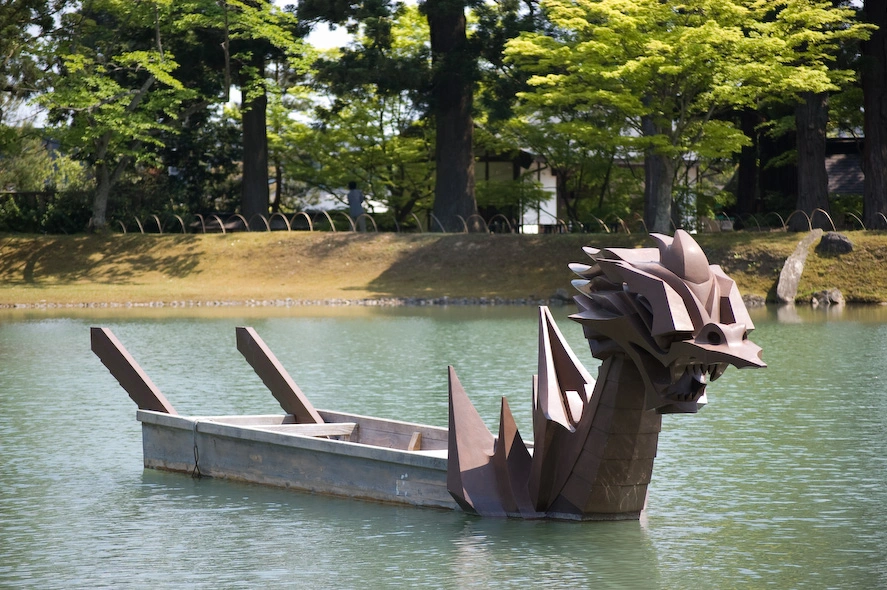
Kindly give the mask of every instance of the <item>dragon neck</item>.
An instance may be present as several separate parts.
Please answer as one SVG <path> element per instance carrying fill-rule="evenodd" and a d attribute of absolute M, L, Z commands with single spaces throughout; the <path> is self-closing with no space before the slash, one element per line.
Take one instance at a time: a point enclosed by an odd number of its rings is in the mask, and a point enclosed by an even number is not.
<path fill-rule="evenodd" d="M 594 484 L 604 496 L 613 500 L 618 497 L 622 509 L 641 510 L 645 503 L 647 487 L 650 481 L 661 427 L 661 415 L 652 410 L 645 410 L 645 389 L 643 379 L 634 362 L 624 354 L 616 354 L 603 361 L 595 387 L 595 394 L 598 398 L 598 405 L 592 425 L 592 437 L 597 439 L 598 455 L 601 461 Z M 605 506 L 606 511 L 616 507 Z"/>

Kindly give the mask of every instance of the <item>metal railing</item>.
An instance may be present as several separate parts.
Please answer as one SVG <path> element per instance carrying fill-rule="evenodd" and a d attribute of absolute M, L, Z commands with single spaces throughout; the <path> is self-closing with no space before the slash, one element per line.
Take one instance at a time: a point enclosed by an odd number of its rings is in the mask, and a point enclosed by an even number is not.
<path fill-rule="evenodd" d="M 116 223 L 123 234 L 134 230 L 141 233 L 227 233 L 234 232 L 309 231 L 352 232 L 365 231 L 377 233 L 383 231 L 374 214 L 364 213 L 355 219 L 346 212 L 338 211 L 300 212 L 288 214 L 276 212 L 268 216 L 257 214 L 248 219 L 238 213 L 195 214 L 183 217 L 177 214 L 151 214 L 141 218 L 133 217 L 129 227 L 120 219 Z M 739 229 L 746 231 L 791 231 L 793 220 L 797 220 L 806 231 L 818 226 L 832 231 L 845 230 L 887 230 L 887 216 L 879 212 L 872 227 L 866 227 L 859 212 L 848 211 L 842 214 L 839 222 L 825 210 L 818 208 L 810 212 L 795 210 L 785 217 L 778 212 L 742 215 L 727 219 L 696 219 L 695 229 L 702 233 L 723 231 L 722 222 L 729 221 Z M 519 221 L 498 213 L 487 219 L 476 213 L 466 218 L 457 215 L 457 228 L 448 228 L 430 211 L 425 224 L 416 213 L 410 213 L 411 224 L 404 225 L 392 219 L 395 233 L 409 232 L 418 233 L 434 232 L 445 233 L 524 233 L 524 227 Z M 636 214 L 628 221 L 614 214 L 601 218 L 591 215 L 589 223 L 575 223 L 552 217 L 551 224 L 530 224 L 537 230 L 544 228 L 543 233 L 622 233 L 630 235 L 632 230 L 650 233 L 642 215 Z M 675 230 L 679 227 L 672 221 L 670 229 Z"/>

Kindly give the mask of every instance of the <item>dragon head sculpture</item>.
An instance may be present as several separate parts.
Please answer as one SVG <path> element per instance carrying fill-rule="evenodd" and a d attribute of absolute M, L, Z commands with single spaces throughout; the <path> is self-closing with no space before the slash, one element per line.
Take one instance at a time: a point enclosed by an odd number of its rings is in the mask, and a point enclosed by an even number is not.
<path fill-rule="evenodd" d="M 638 519 L 644 507 L 664 413 L 696 412 L 709 382 L 719 377 L 727 367 L 763 367 L 760 348 L 746 338 L 753 325 L 734 282 L 708 260 L 692 237 L 679 229 L 674 237 L 652 235 L 659 248 L 635 249 L 586 249 L 594 264 L 573 264 L 570 268 L 582 278 L 573 282 L 581 294 L 575 297 L 580 311 L 570 317 L 582 324 L 593 355 L 604 361 L 595 380 L 570 349 L 546 307 L 540 308 L 538 373 L 533 380 L 533 445 L 525 445 L 504 396 L 501 403 L 499 436 L 488 430 L 450 367 L 448 468 L 447 489 L 463 509 L 483 515 L 590 520 Z"/>
<path fill-rule="evenodd" d="M 748 334 L 754 327 L 734 282 L 716 265 L 710 265 L 703 251 L 688 233 L 679 229 L 673 237 L 651 233 L 659 248 L 627 249 L 584 249 L 594 262 L 590 265 L 572 264 L 570 269 L 582 278 L 572 281 L 581 294 L 575 297 L 580 311 L 570 317 L 582 324 L 593 355 L 600 360 L 616 354 L 626 354 L 637 367 L 644 383 L 647 409 L 655 409 L 661 413 L 685 413 L 697 411 L 705 392 L 707 383 L 718 378 L 729 364 L 738 367 L 764 367 L 760 348 L 748 340 Z"/>

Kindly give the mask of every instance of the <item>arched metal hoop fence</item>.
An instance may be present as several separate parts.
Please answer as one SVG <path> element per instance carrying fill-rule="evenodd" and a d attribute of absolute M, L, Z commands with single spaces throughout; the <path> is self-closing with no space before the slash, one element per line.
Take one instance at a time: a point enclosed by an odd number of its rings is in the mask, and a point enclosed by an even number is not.
<path fill-rule="evenodd" d="M 134 217 L 127 223 L 121 220 L 116 223 L 122 233 L 132 232 L 165 234 L 293 231 L 370 232 L 390 231 L 381 229 L 376 217 L 367 212 L 355 219 L 343 211 L 300 212 L 289 214 L 275 212 L 269 216 L 255 215 L 248 219 L 239 213 L 227 214 L 218 213 L 203 215 L 151 214 L 142 218 Z M 796 210 L 784 217 L 777 212 L 739 216 L 731 219 L 701 219 L 696 221 L 694 229 L 701 233 L 717 232 L 733 229 L 768 232 L 777 231 L 802 231 L 820 227 L 827 230 L 887 230 L 887 216 L 879 212 L 867 228 L 859 212 L 845 212 L 836 218 L 821 208 L 808 212 Z M 406 224 L 393 220 L 393 231 L 399 233 L 522 233 L 524 229 L 518 220 L 497 213 L 488 220 L 477 214 L 464 218 L 458 215 L 456 227 L 447 227 L 431 212 L 424 222 L 417 214 L 411 213 Z M 550 223 L 535 226 L 534 230 L 543 233 L 650 233 L 643 219 L 638 213 L 626 220 L 612 214 L 603 218 L 592 216 L 589 223 L 574 223 L 553 217 Z M 672 221 L 672 232 L 679 227 Z"/>
<path fill-rule="evenodd" d="M 887 216 L 880 212 L 875 214 L 874 219 L 866 226 L 860 213 L 855 211 L 847 211 L 837 214 L 832 214 L 820 208 L 807 212 L 797 209 L 784 217 L 776 212 L 772 212 L 761 214 L 740 216 L 731 221 L 737 225 L 737 229 L 742 229 L 748 231 L 801 231 L 819 228 L 830 231 L 840 231 L 861 230 L 882 231 L 887 230 Z"/>

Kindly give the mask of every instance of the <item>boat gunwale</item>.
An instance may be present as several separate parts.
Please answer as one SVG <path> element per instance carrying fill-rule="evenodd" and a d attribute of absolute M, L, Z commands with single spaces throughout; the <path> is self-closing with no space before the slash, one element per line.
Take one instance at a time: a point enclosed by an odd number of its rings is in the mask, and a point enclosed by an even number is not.
<path fill-rule="evenodd" d="M 292 432 L 269 431 L 261 428 L 274 423 L 248 425 L 226 423 L 224 419 L 280 419 L 279 425 L 291 415 L 280 414 L 213 416 L 184 416 L 139 409 L 137 413 L 137 420 L 145 424 L 174 429 L 192 431 L 196 433 L 301 449 L 322 453 L 329 453 L 369 460 L 443 471 L 447 471 L 447 458 L 438 454 L 439 450 L 423 450 L 411 451 L 356 442 L 314 436 Z M 390 423 L 404 424 L 424 429 L 446 432 L 443 428 L 412 423 L 319 410 L 324 414 L 341 418 L 356 418 L 355 423 L 361 418 Z M 353 420 L 341 420 L 348 423 Z"/>

